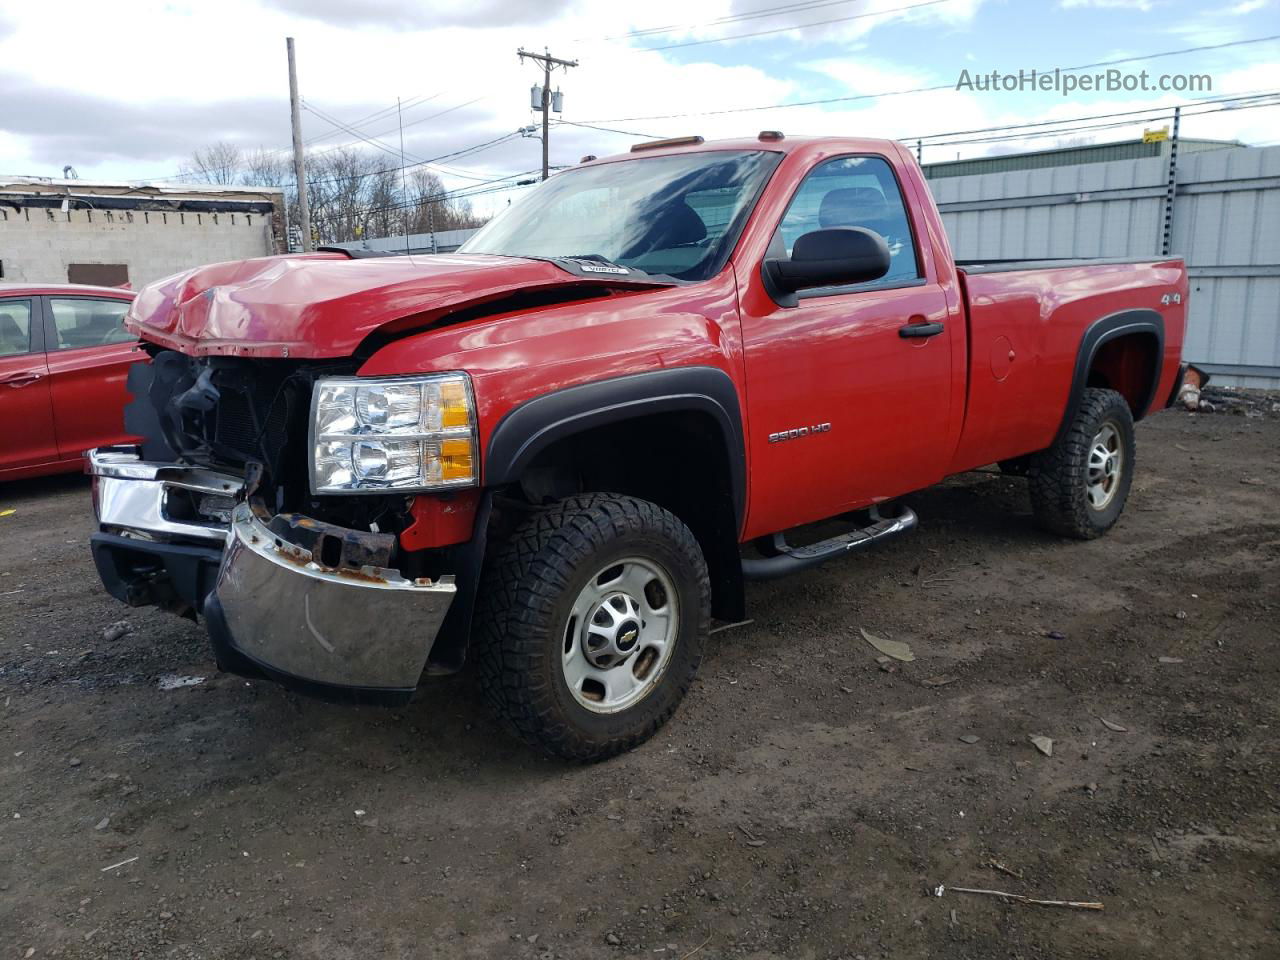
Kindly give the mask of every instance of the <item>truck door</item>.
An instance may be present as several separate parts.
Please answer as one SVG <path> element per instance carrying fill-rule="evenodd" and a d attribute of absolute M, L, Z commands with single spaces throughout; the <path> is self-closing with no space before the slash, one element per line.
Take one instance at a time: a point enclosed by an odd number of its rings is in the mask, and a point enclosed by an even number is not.
<path fill-rule="evenodd" d="M 741 299 L 751 452 L 751 496 L 746 535 L 758 536 L 866 506 L 931 485 L 941 479 L 951 452 L 950 431 L 953 414 L 953 349 L 963 349 L 963 329 L 949 317 L 948 297 L 923 249 L 892 166 L 883 156 L 841 156 L 819 163 L 804 177 L 777 226 L 766 257 L 789 256 L 795 240 L 804 233 L 830 227 L 861 226 L 883 235 L 892 255 L 887 276 L 870 283 L 802 291 L 795 307 L 779 307 L 762 288 L 756 263 Z"/>
<path fill-rule="evenodd" d="M 19 298 L 0 298 L 0 472 L 56 461 L 58 456 L 37 297 Z"/>

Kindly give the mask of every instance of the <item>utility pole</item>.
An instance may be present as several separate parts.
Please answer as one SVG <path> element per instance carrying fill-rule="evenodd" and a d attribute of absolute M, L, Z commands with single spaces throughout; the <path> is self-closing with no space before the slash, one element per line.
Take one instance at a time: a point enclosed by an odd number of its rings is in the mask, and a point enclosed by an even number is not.
<path fill-rule="evenodd" d="M 566 69 L 578 66 L 578 60 L 571 61 L 552 57 L 546 49 L 542 55 L 527 52 L 520 48 L 517 53 L 522 62 L 526 57 L 542 64 L 544 72 L 544 82 L 542 86 L 541 104 L 542 118 L 542 181 L 548 179 L 549 173 L 549 116 L 552 105 L 552 95 L 550 87 L 551 70 L 557 65 Z"/>
<path fill-rule="evenodd" d="M 294 41 L 292 37 L 286 37 L 288 61 L 294 167 L 301 234 L 303 251 L 309 251 L 313 248 L 300 118 L 300 105 L 296 72 L 296 62 Z"/>

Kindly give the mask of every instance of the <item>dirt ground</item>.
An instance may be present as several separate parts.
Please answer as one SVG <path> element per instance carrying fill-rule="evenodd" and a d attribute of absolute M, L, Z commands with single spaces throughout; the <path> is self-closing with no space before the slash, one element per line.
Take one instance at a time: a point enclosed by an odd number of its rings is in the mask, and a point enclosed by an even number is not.
<path fill-rule="evenodd" d="M 970 474 L 907 499 L 922 517 L 919 532 L 878 552 L 749 590 L 754 623 L 718 633 L 689 700 L 659 736 L 633 754 L 587 769 L 542 759 L 503 737 L 464 676 L 431 683 L 412 707 L 398 711 L 325 705 L 215 672 L 202 629 L 164 614 L 122 608 L 99 589 L 86 546 L 92 523 L 84 477 L 0 486 L 0 568 L 0 957 L 349 958 L 947 958 L 1280 957 L 1280 418 L 1162 413 L 1139 426 L 1139 471 L 1126 515 L 1108 538 L 1084 544 L 1055 541 L 1032 527 L 1024 484 L 992 473 Z M 1103 912 L 1026 905 L 949 890 L 952 885 L 1104 903 Z M 911 644 L 916 662 L 880 665 L 859 629 Z M 160 689 L 168 675 L 208 678 L 198 685 Z M 108 640 L 103 630 L 123 618 L 132 631 Z M 1031 745 L 1030 735 L 1053 738 L 1052 757 Z"/>

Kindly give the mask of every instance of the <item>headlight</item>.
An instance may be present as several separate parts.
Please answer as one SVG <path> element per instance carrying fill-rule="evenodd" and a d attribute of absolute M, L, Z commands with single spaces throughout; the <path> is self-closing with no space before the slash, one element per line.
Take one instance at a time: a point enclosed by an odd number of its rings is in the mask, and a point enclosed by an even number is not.
<path fill-rule="evenodd" d="M 433 490 L 474 485 L 478 479 L 475 426 L 475 409 L 469 377 L 457 373 L 399 378 L 333 378 L 317 380 L 313 391 L 311 440 L 312 452 L 311 488 L 313 493 L 337 493 Z"/>

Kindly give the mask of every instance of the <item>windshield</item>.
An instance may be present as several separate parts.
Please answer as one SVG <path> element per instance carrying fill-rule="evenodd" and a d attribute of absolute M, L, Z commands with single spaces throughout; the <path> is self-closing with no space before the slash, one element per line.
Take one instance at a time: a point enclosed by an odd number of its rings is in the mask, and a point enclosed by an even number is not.
<path fill-rule="evenodd" d="M 503 212 L 460 247 L 457 252 L 545 258 L 596 258 L 653 274 L 663 274 L 683 280 L 705 280 L 721 269 L 762 186 L 782 155 L 763 151 L 717 151 L 641 158 L 573 169 L 549 179 L 520 203 Z"/>

